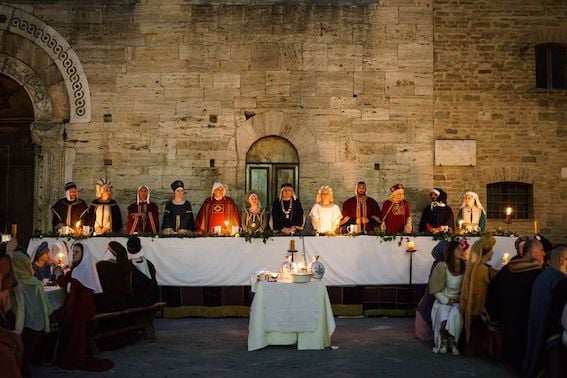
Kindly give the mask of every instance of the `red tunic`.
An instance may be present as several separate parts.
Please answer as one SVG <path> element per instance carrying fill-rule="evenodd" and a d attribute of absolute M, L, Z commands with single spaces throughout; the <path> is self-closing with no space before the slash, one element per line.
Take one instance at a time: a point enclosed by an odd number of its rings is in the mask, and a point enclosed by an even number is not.
<path fill-rule="evenodd" d="M 200 233 L 214 233 L 214 226 L 221 226 L 222 233 L 226 234 L 231 232 L 231 226 L 240 226 L 240 222 L 239 213 L 236 205 L 230 197 L 224 197 L 219 200 L 212 198 L 207 198 L 201 207 L 197 216 L 196 221 L 197 231 Z"/>
<path fill-rule="evenodd" d="M 383 221 L 386 225 L 386 232 L 392 234 L 403 233 L 407 218 L 411 215 L 411 211 L 409 203 L 405 199 L 398 203 L 393 204 L 390 200 L 386 200 L 383 204 L 382 211 Z"/>
<path fill-rule="evenodd" d="M 151 203 L 144 202 L 139 203 L 134 202 L 127 208 L 128 212 L 127 231 L 129 235 L 136 233 L 142 234 L 147 233 L 157 234 L 159 229 L 159 219 L 158 214 L 159 210 L 157 204 L 150 202 Z M 131 217 L 135 213 L 145 213 L 147 217 L 144 221 L 138 217 Z"/>

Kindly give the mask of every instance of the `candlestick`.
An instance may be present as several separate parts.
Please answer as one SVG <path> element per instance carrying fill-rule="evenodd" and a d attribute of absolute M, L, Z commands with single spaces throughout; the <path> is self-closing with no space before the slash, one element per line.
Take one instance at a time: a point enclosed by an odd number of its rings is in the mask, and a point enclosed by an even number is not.
<path fill-rule="evenodd" d="M 11 227 L 11 233 L 12 237 L 15 237 L 17 234 L 17 224 L 12 224 Z"/>
<path fill-rule="evenodd" d="M 539 226 L 538 221 L 534 221 L 534 234 L 537 235 L 539 234 Z"/>
<path fill-rule="evenodd" d="M 295 250 L 295 241 L 296 240 L 292 239 L 290 241 L 289 249 L 291 250 Z"/>

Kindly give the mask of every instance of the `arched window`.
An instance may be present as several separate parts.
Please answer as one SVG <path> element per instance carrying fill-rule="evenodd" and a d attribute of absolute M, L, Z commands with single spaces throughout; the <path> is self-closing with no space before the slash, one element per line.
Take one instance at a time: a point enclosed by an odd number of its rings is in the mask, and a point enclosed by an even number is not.
<path fill-rule="evenodd" d="M 560 44 L 548 43 L 550 44 L 540 44 L 535 47 L 536 82 L 536 88 L 541 88 L 550 90 L 567 89 L 567 47 Z"/>
<path fill-rule="evenodd" d="M 506 210 L 509 206 L 512 210 L 511 219 L 533 219 L 533 185 L 519 182 L 499 182 L 487 185 L 487 214 L 489 219 L 506 219 Z"/>
<path fill-rule="evenodd" d="M 297 151 L 293 145 L 286 139 L 276 136 L 267 136 L 256 141 L 249 149 L 246 156 L 246 191 L 254 190 L 259 193 L 262 206 L 269 209 L 272 203 L 279 195 L 280 186 L 285 183 L 289 183 L 294 186 L 296 194 L 299 194 L 298 180 L 299 174 L 299 159 Z"/>

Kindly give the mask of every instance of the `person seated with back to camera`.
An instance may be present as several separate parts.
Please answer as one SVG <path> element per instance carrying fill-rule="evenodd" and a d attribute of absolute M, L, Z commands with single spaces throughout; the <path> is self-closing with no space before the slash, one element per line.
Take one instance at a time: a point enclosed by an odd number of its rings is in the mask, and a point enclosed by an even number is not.
<path fill-rule="evenodd" d="M 113 312 L 125 310 L 134 306 L 134 302 L 132 294 L 132 273 L 134 268 L 128 259 L 126 248 L 117 242 L 111 241 L 108 245 L 105 255 L 105 260 L 97 262 L 96 267 L 102 288 L 102 292 L 95 295 L 95 301 L 97 313 Z"/>
<path fill-rule="evenodd" d="M 130 261 L 135 268 L 132 273 L 132 293 L 135 306 L 145 307 L 153 304 L 159 301 L 159 290 L 156 278 L 156 270 L 154 264 L 149 260 L 145 258 L 141 243 L 141 239 L 135 236 L 130 238 L 127 242 L 128 257 Z"/>

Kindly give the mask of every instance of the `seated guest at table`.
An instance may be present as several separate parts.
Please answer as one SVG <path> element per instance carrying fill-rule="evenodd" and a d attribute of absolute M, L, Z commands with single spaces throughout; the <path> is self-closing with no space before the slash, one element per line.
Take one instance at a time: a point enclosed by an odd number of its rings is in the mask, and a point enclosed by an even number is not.
<path fill-rule="evenodd" d="M 435 233 L 442 232 L 452 232 L 455 228 L 454 216 L 451 208 L 447 203 L 447 195 L 445 191 L 439 188 L 433 188 L 430 193 L 431 203 L 423 209 L 422 215 L 418 231 L 423 232 Z"/>
<path fill-rule="evenodd" d="M 281 186 L 279 198 L 273 202 L 271 209 L 270 222 L 270 228 L 275 232 L 287 235 L 304 230 L 305 220 L 302 204 L 297 197 L 291 184 L 286 183 Z"/>
<path fill-rule="evenodd" d="M 51 259 L 50 252 L 48 247 L 48 243 L 44 241 L 37 247 L 31 257 L 33 264 L 33 269 L 35 277 L 40 280 L 48 279 L 49 281 L 52 277 L 52 270 L 56 262 Z"/>
<path fill-rule="evenodd" d="M 41 283 L 34 275 L 30 258 L 27 254 L 21 251 L 15 251 L 12 260 L 13 270 L 17 285 L 13 291 L 13 306 L 15 317 L 15 331 L 21 334 L 25 348 L 25 363 L 29 365 L 37 365 L 40 363 L 43 344 L 46 332 L 50 332 L 50 321 L 49 317 L 52 312 Z"/>
<path fill-rule="evenodd" d="M 496 242 L 495 238 L 489 235 L 486 235 L 475 242 L 471 248 L 470 254 L 465 273 L 462 286 L 459 305 L 464 318 L 465 338 L 465 347 L 464 351 L 465 355 L 470 356 L 478 355 L 482 357 L 488 356 L 489 348 L 490 333 L 481 316 L 485 306 L 486 295 L 489 283 L 496 274 L 496 270 L 492 269 L 488 264 L 494 254 L 493 249 Z"/>
<path fill-rule="evenodd" d="M 434 353 L 446 353 L 449 351 L 454 355 L 460 355 L 457 345 L 462 329 L 463 321 L 459 307 L 459 297 L 461 289 L 461 285 L 465 271 L 465 262 L 468 256 L 468 242 L 464 239 L 460 241 L 451 241 L 446 249 L 444 262 L 437 264 L 432 273 L 429 285 L 430 293 L 436 297 L 431 313 L 434 336 Z"/>
<path fill-rule="evenodd" d="M 12 289 L 16 286 L 16 282 L 12 266 L 12 258 L 14 250 L 17 246 L 17 242 L 16 238 L 12 238 L 9 242 L 2 242 L 0 245 L 0 312 L 5 315 L 6 321 L 5 326 L 13 330 L 14 322 L 14 315 L 12 311 L 11 296 Z"/>
<path fill-rule="evenodd" d="M 435 298 L 429 291 L 429 283 L 428 287 L 418 304 L 416 309 L 415 330 L 416 337 L 424 341 L 433 341 L 433 334 L 431 316 L 431 312 L 435 299 Z M 444 260 L 444 253 L 449 243 L 448 241 L 443 239 L 433 248 L 431 254 L 434 260 L 430 270 L 429 281 L 431 277 L 431 274 L 438 263 Z"/>
<path fill-rule="evenodd" d="M 61 323 L 60 350 L 57 357 L 57 363 L 61 368 L 94 371 L 103 371 L 111 369 L 114 365 L 111 360 L 94 358 L 89 352 L 87 341 L 87 323 L 96 315 L 94 295 L 102 292 L 102 287 L 98 277 L 94 259 L 87 247 L 80 243 L 73 244 L 73 265 L 70 275 L 70 284 L 63 310 L 63 315 Z"/>
<path fill-rule="evenodd" d="M 525 244 L 529 239 L 530 241 L 530 237 L 526 235 L 522 235 L 524 236 L 519 236 L 515 241 L 514 246 L 516 250 L 516 255 L 512 257 L 512 259 L 516 259 L 520 258 L 524 256 L 524 248 Z"/>
<path fill-rule="evenodd" d="M 52 226 L 54 232 L 58 232 L 62 227 L 67 226 L 74 229 L 81 225 L 88 225 L 88 206 L 86 202 L 78 197 L 77 185 L 73 182 L 67 182 L 64 187 L 66 196 L 60 199 L 51 207 L 52 217 Z"/>
<path fill-rule="evenodd" d="M 486 212 L 479 200 L 478 194 L 474 192 L 465 192 L 463 203 L 457 215 L 457 222 L 464 231 L 471 232 L 484 231 L 486 222 Z"/>
<path fill-rule="evenodd" d="M 131 280 L 132 274 L 134 268 L 128 259 L 126 248 L 117 242 L 113 241 L 108 244 L 104 261 L 99 261 L 96 265 L 99 279 L 103 290 L 94 296 L 97 313 L 121 311 L 131 307 L 135 304 L 132 294 Z"/>
<path fill-rule="evenodd" d="M 132 237 L 127 241 L 128 258 L 135 268 L 132 275 L 132 291 L 134 303 L 137 306 L 147 307 L 159 301 L 159 290 L 156 278 L 156 270 L 152 262 L 145 258 L 140 238 L 136 237 Z"/>
<path fill-rule="evenodd" d="M 501 269 L 490 283 L 488 288 L 485 306 L 487 312 L 492 322 L 496 323 L 502 338 L 502 357 L 504 362 L 519 370 L 520 370 L 526 347 L 529 311 L 533 285 L 537 277 L 542 271 L 544 256 L 543 246 L 540 241 L 531 239 L 525 242 L 523 258 L 513 259 Z"/>
<path fill-rule="evenodd" d="M 339 206 L 334 203 L 334 198 L 332 188 L 327 185 L 323 185 L 318 191 L 316 202 L 311 209 L 310 214 L 311 221 L 315 232 L 325 234 L 337 234 L 342 216 Z"/>
<path fill-rule="evenodd" d="M 112 233 L 120 233 L 122 230 L 122 218 L 120 209 L 118 204 L 112 197 L 112 188 L 111 181 L 105 178 L 102 178 L 97 181 L 96 188 L 96 199 L 92 201 L 89 210 L 89 214 L 91 225 L 96 235 L 100 235 Z"/>
<path fill-rule="evenodd" d="M 154 202 L 150 202 L 150 190 L 149 186 L 143 185 L 137 188 L 137 197 L 135 202 L 128 206 L 128 211 L 127 232 L 131 235 L 136 233 L 141 234 L 147 233 L 156 234 L 158 233 L 159 224 L 158 207 Z"/>
<path fill-rule="evenodd" d="M 367 187 L 365 182 L 361 181 L 357 183 L 355 190 L 355 196 L 348 199 L 343 203 L 341 225 L 346 229 L 351 225 L 356 225 L 356 233 L 371 233 L 380 225 L 382 216 L 380 208 L 377 202 L 372 198 L 367 196 Z"/>
<path fill-rule="evenodd" d="M 195 223 L 193 215 L 191 203 L 185 199 L 184 183 L 179 180 L 175 180 L 171 185 L 174 195 L 173 199 L 167 202 L 165 207 L 161 229 L 164 234 L 176 234 L 186 235 L 190 232 L 195 231 Z"/>
<path fill-rule="evenodd" d="M 262 232 L 266 230 L 267 223 L 267 219 L 265 209 L 262 209 L 259 198 L 258 193 L 253 191 L 248 193 L 245 199 L 245 207 L 242 213 L 241 219 L 242 221 L 242 231 L 246 233 L 255 233 Z"/>
<path fill-rule="evenodd" d="M 197 232 L 202 233 L 215 233 L 215 227 L 220 227 L 222 234 L 233 234 L 233 227 L 240 227 L 240 221 L 238 209 L 234 201 L 230 197 L 226 196 L 226 186 L 219 182 L 215 182 L 212 187 L 211 196 L 206 198 L 202 205 L 196 218 Z"/>
<path fill-rule="evenodd" d="M 390 187 L 390 197 L 384 202 L 382 207 L 383 221 L 381 225 L 381 229 L 389 234 L 404 233 L 412 233 L 412 224 L 410 204 L 405 199 L 405 188 L 401 183 Z"/>

